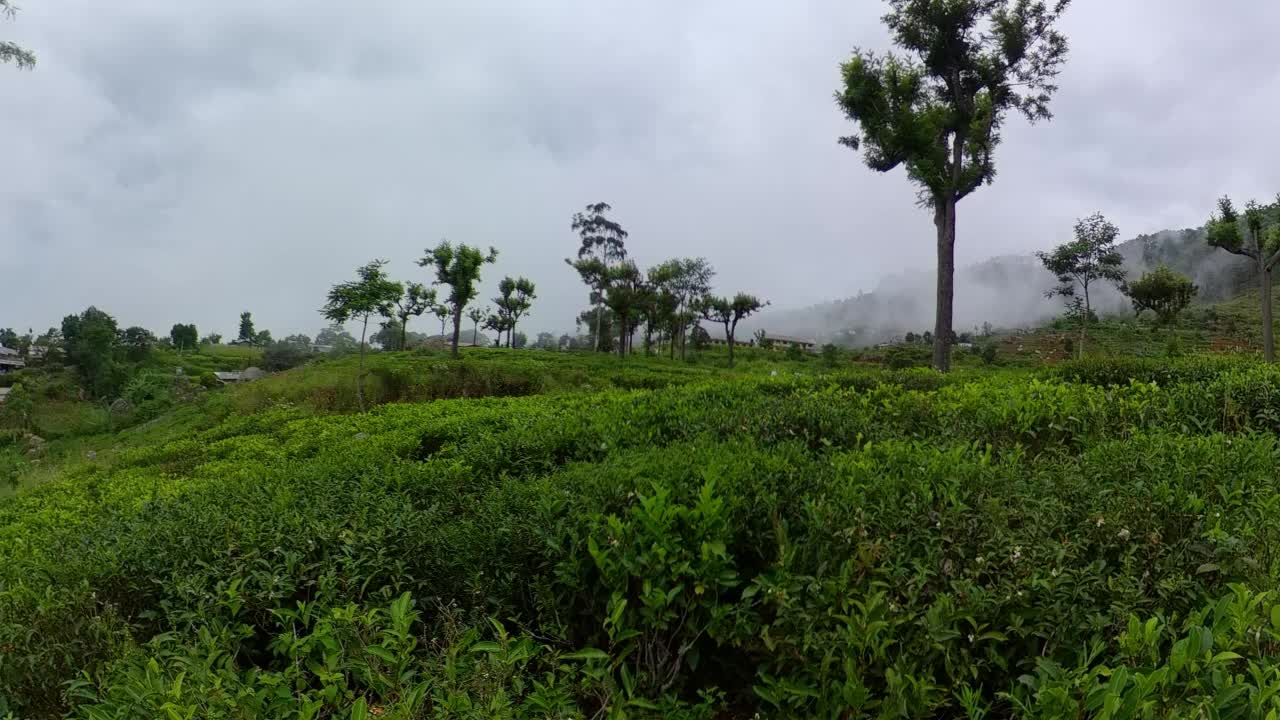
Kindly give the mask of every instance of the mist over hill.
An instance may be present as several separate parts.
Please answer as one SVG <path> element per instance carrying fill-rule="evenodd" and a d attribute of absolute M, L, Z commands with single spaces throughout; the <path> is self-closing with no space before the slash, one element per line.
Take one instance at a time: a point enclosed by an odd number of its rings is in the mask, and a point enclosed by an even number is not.
<path fill-rule="evenodd" d="M 762 327 L 773 333 L 815 338 L 820 342 L 863 346 L 891 340 L 911 331 L 931 330 L 934 322 L 935 276 L 932 262 L 926 267 L 883 277 L 874 289 L 854 296 L 799 309 L 779 309 L 763 314 L 751 328 Z M 957 332 L 970 331 L 988 323 L 995 328 L 1011 329 L 1038 325 L 1064 312 L 1062 299 L 1045 297 L 1056 281 L 1033 254 L 1000 256 L 957 269 L 955 280 L 954 326 Z M 1162 263 L 1191 277 L 1201 287 L 1197 302 L 1212 302 L 1228 298 L 1250 285 L 1248 260 L 1207 246 L 1203 228 L 1167 230 L 1130 239 L 1119 246 L 1130 279 Z M 1090 293 L 1092 304 L 1100 314 L 1130 312 L 1130 302 L 1110 284 L 1102 284 Z"/>

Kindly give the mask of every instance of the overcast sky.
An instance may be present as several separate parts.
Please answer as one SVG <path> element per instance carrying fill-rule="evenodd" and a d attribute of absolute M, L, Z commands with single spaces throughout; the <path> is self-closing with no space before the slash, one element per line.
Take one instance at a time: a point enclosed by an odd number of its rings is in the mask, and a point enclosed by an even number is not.
<path fill-rule="evenodd" d="M 840 64 L 854 46 L 885 47 L 877 0 L 646 0 L 430 0 L 326 1 L 24 0 L 17 20 L 0 22 L 0 34 L 37 52 L 36 70 L 0 69 L 0 325 L 42 330 L 90 304 L 163 333 L 176 321 L 232 336 L 242 309 L 277 336 L 324 326 L 317 311 L 328 288 L 372 257 L 386 258 L 397 279 L 430 280 L 413 261 L 442 238 L 500 249 L 500 263 L 485 270 L 483 299 L 505 273 L 534 279 L 540 295 L 524 330 L 570 330 L 587 294 L 563 259 L 577 250 L 569 216 L 588 202 L 607 201 L 631 235 L 628 249 L 643 266 L 676 255 L 704 255 L 715 264 L 720 291 L 750 290 L 788 308 L 871 289 L 879 276 L 933 262 L 933 227 L 901 171 L 879 176 L 835 140 L 851 131 L 833 102 Z M 1221 192 L 1267 199 L 1280 188 L 1280 135 L 1274 129 L 1280 86 L 1280 3 L 1244 0 L 1207 6 L 1202 0 L 1077 0 L 1064 23 L 1072 48 L 1050 124 L 1010 123 L 997 157 L 999 178 L 960 205 L 958 252 L 961 262 L 1045 247 L 1068 238 L 1073 219 L 1101 209 L 1131 235 L 1201 224 Z"/>

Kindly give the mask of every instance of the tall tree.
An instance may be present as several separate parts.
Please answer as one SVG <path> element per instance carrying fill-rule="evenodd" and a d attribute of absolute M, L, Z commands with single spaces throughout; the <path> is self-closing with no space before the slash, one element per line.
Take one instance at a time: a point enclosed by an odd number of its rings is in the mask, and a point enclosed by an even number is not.
<path fill-rule="evenodd" d="M 435 285 L 447 285 L 450 291 L 444 303 L 453 317 L 452 356 L 457 357 L 461 323 L 466 306 L 477 294 L 476 286 L 484 264 L 496 263 L 498 251 L 490 246 L 487 256 L 477 248 L 462 244 L 454 246 L 449 241 L 442 241 L 438 246 L 427 251 L 425 256 L 417 262 L 420 266 L 434 268 L 436 275 Z"/>
<path fill-rule="evenodd" d="M 442 344 L 447 336 L 446 333 L 447 322 L 451 315 L 451 310 L 447 305 L 441 304 L 433 306 L 432 311 L 435 316 L 440 322 L 441 329 L 440 332 L 440 337 Z"/>
<path fill-rule="evenodd" d="M 244 343 L 252 343 L 256 340 L 256 335 L 251 313 L 245 310 L 240 316 L 238 341 Z"/>
<path fill-rule="evenodd" d="M 1078 351 L 1083 358 L 1089 321 L 1092 314 L 1090 295 L 1091 285 L 1100 280 L 1109 281 L 1121 286 L 1124 280 L 1123 258 L 1115 246 L 1119 230 L 1099 212 L 1077 221 L 1075 228 L 1075 240 L 1061 245 L 1050 252 L 1036 253 L 1045 267 L 1058 278 L 1059 285 L 1045 294 L 1049 297 L 1060 296 L 1066 299 L 1074 314 L 1079 316 L 1081 324 L 1081 335 Z"/>
<path fill-rule="evenodd" d="M 1235 208 L 1230 198 L 1224 196 L 1218 202 L 1217 212 L 1212 215 L 1207 227 L 1207 240 L 1209 245 L 1251 259 L 1260 284 L 1260 294 L 1264 355 L 1266 362 L 1273 362 L 1275 354 L 1272 296 L 1272 276 L 1274 268 L 1280 260 L 1280 230 L 1275 221 L 1276 208 L 1266 208 L 1250 200 L 1242 216 Z M 1276 205 L 1280 209 L 1280 198 Z"/>
<path fill-rule="evenodd" d="M 521 316 L 527 313 L 536 297 L 534 284 L 525 277 L 515 278 L 508 276 L 499 281 L 499 295 L 493 299 L 499 310 L 499 314 L 509 322 L 508 347 L 512 346 L 513 332 Z"/>
<path fill-rule="evenodd" d="M 420 283 L 409 283 L 405 288 L 403 295 L 396 300 L 390 316 L 398 320 L 399 338 L 399 351 L 407 348 L 407 323 L 410 317 L 418 317 L 435 307 L 437 294 L 435 289 L 430 289 Z"/>
<path fill-rule="evenodd" d="M 473 322 L 473 332 L 472 347 L 476 346 L 478 338 L 478 329 L 481 322 L 484 321 L 491 311 L 488 307 L 482 308 L 477 306 L 468 311 L 467 318 Z"/>
<path fill-rule="evenodd" d="M 1128 284 L 1125 292 L 1131 300 L 1136 315 L 1140 316 L 1143 311 L 1150 310 L 1155 314 L 1160 323 L 1170 325 L 1176 322 L 1176 318 L 1191 302 L 1199 289 L 1189 277 L 1173 271 L 1167 265 L 1161 264 L 1155 270 L 1143 274 L 1140 279 Z"/>
<path fill-rule="evenodd" d="M 341 324 L 353 319 L 362 321 L 362 334 L 360 338 L 359 367 L 357 382 L 357 395 L 360 411 L 364 413 L 364 371 L 367 331 L 369 319 L 375 315 L 385 315 L 403 292 L 402 284 L 389 280 L 383 268 L 387 261 L 374 260 L 357 269 L 357 280 L 336 284 L 329 293 L 327 301 L 321 312 L 331 322 Z"/>
<path fill-rule="evenodd" d="M 499 309 L 496 313 L 489 314 L 482 325 L 487 329 L 495 332 L 495 341 L 494 346 L 500 348 L 503 344 L 502 338 L 504 333 L 510 328 L 510 318 L 506 315 L 504 310 Z"/>
<path fill-rule="evenodd" d="M 693 306 L 701 298 L 709 293 L 711 281 L 716 273 L 706 258 L 682 258 L 667 261 L 650 270 L 650 281 L 665 289 L 671 296 L 671 314 L 668 320 L 671 338 L 671 356 L 674 360 L 676 346 L 678 342 L 682 359 L 686 357 L 686 344 L 689 326 L 697 315 Z"/>
<path fill-rule="evenodd" d="M 36 59 L 33 53 L 11 42 L 0 41 L 0 63 L 15 63 L 19 69 L 29 69 L 35 66 Z M 0 16 L 11 18 L 16 16 L 17 8 L 11 0 L 0 0 Z"/>
<path fill-rule="evenodd" d="M 754 296 L 738 292 L 732 299 L 708 295 L 699 304 L 699 309 L 703 318 L 709 321 L 720 323 L 724 326 L 728 349 L 729 367 L 733 367 L 736 326 L 743 319 L 759 311 L 769 304 Z"/>
<path fill-rule="evenodd" d="M 592 290 L 591 301 L 596 307 L 596 351 L 601 349 L 601 329 L 605 290 L 609 281 L 611 268 L 627 258 L 625 244 L 628 234 L 619 223 L 608 218 L 606 214 L 612 210 L 611 206 L 602 202 L 587 205 L 584 211 L 575 213 L 571 221 L 571 229 L 579 234 L 581 242 L 576 259 L 565 259 L 567 263 L 575 268 L 583 280 Z"/>
<path fill-rule="evenodd" d="M 119 346 L 119 333 L 115 318 L 91 305 L 80 315 L 69 315 L 63 319 L 61 331 L 68 361 L 75 366 L 82 381 L 91 394 L 98 398 L 107 398 L 119 390 L 125 379 L 125 374 L 116 357 Z"/>
<path fill-rule="evenodd" d="M 840 143 L 856 151 L 864 148 L 866 165 L 882 173 L 904 165 L 909 178 L 920 188 L 920 202 L 933 210 L 937 239 L 937 301 L 932 365 L 942 371 L 950 369 L 957 203 L 995 177 L 994 153 L 1006 115 L 1018 110 L 1031 122 L 1050 119 L 1049 102 L 1056 89 L 1055 80 L 1067 55 L 1067 39 L 1054 28 L 1070 0 L 888 0 L 889 12 L 882 18 L 901 54 L 878 54 L 858 49 L 842 67 L 842 86 L 835 99 L 847 118 L 858 125 L 862 134 L 842 137 Z"/>

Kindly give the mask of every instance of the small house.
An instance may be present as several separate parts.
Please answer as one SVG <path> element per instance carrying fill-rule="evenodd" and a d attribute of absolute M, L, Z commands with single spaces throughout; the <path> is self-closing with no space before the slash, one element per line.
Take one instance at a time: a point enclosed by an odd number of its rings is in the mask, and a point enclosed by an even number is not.
<path fill-rule="evenodd" d="M 2 346 L 0 346 L 0 374 L 4 374 L 23 369 L 25 366 L 25 362 L 16 350 Z"/>

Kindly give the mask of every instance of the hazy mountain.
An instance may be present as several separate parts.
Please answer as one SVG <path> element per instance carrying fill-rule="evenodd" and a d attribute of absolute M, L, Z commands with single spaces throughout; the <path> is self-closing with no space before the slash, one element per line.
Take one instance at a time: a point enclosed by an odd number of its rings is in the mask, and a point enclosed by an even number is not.
<path fill-rule="evenodd" d="M 801 309 L 780 309 L 763 314 L 751 327 L 764 327 L 771 333 L 811 337 L 822 342 L 867 345 L 899 337 L 908 331 L 922 332 L 933 328 L 935 301 L 935 277 L 931 262 L 928 268 L 885 277 L 870 292 Z M 997 257 L 957 270 L 955 281 L 955 330 L 960 333 L 989 323 L 998 329 L 1034 326 L 1063 313 L 1062 299 L 1044 296 L 1057 282 L 1033 254 Z M 1249 268 L 1246 260 L 1206 245 L 1203 229 L 1167 230 L 1135 238 L 1119 245 L 1131 278 L 1163 262 L 1194 279 L 1201 288 L 1199 302 L 1211 302 L 1229 297 L 1248 284 Z M 1129 312 L 1129 301 L 1108 284 L 1090 293 L 1093 304 L 1100 313 Z"/>

